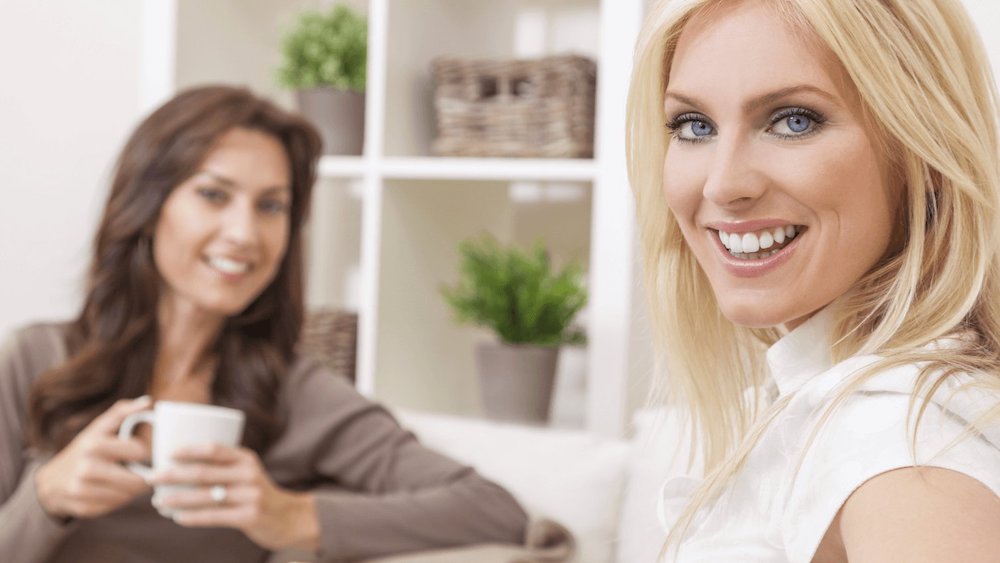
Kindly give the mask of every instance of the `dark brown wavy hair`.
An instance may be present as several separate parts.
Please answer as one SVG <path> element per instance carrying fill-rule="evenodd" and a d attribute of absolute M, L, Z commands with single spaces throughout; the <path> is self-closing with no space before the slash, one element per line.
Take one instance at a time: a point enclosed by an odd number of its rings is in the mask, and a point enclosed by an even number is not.
<path fill-rule="evenodd" d="M 183 91 L 146 118 L 131 135 L 117 162 L 111 189 L 96 237 L 82 312 L 67 328 L 68 361 L 41 375 L 34 384 L 29 401 L 28 442 L 37 449 L 54 451 L 62 448 L 92 420 L 119 399 L 144 395 L 149 387 L 158 350 L 158 304 L 163 281 L 153 262 L 151 237 L 165 201 L 174 188 L 193 175 L 221 136 L 234 128 L 245 128 L 269 134 L 282 144 L 290 163 L 292 197 L 287 250 L 274 280 L 243 311 L 227 320 L 215 344 L 218 363 L 211 394 L 213 403 L 243 410 L 247 416 L 244 444 L 261 453 L 281 429 L 274 410 L 278 386 L 291 365 L 304 314 L 301 228 L 308 210 L 322 142 L 311 124 L 240 87 L 210 86 Z"/>

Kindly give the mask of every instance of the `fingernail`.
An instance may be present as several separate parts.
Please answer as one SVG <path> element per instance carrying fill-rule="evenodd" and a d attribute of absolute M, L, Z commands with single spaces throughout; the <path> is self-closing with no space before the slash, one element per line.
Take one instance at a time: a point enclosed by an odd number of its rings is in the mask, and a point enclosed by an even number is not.
<path fill-rule="evenodd" d="M 151 400 L 151 396 L 147 394 L 148 395 L 143 395 L 133 400 L 138 403 L 143 403 L 148 402 Z"/>

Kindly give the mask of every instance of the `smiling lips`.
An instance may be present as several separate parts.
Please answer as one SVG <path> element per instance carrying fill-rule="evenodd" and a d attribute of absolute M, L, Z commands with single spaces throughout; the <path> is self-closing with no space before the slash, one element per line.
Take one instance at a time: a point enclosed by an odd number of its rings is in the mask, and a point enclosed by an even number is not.
<path fill-rule="evenodd" d="M 250 271 L 251 267 L 250 262 L 241 261 L 219 256 L 213 256 L 205 259 L 209 266 L 218 271 L 229 276 L 241 275 Z"/>
<path fill-rule="evenodd" d="M 720 241 L 733 257 L 744 260 L 758 260 L 778 253 L 790 244 L 805 227 L 794 225 L 785 225 L 751 232 L 739 233 L 731 233 L 721 230 L 717 231 Z"/>

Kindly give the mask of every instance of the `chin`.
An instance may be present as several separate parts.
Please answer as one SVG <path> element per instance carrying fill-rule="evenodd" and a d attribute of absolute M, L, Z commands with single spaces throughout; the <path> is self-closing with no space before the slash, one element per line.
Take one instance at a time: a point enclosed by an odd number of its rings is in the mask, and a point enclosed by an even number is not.
<path fill-rule="evenodd" d="M 216 315 L 229 318 L 229 317 L 233 317 L 243 312 L 250 305 L 250 301 L 244 302 L 220 301 L 220 302 L 203 303 L 203 309 Z"/>
<path fill-rule="evenodd" d="M 719 305 L 722 313 L 726 318 L 736 325 L 747 328 L 772 328 L 780 326 L 799 317 L 787 311 L 767 306 L 762 306 L 761 302 L 748 303 L 719 301 Z"/>

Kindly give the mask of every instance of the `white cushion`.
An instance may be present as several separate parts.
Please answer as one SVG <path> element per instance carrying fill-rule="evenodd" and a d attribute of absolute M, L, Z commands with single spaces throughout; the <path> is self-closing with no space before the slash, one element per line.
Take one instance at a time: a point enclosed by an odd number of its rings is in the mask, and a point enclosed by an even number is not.
<path fill-rule="evenodd" d="M 656 561 L 666 538 L 657 511 L 661 487 L 667 478 L 687 472 L 687 459 L 690 448 L 690 438 L 685 421 L 675 409 L 646 409 L 636 413 L 633 418 L 635 434 L 628 478 L 622 509 L 620 540 L 617 547 L 617 561 L 622 563 Z"/>
<path fill-rule="evenodd" d="M 579 563 L 612 563 L 617 535 L 621 501 L 631 449 L 626 442 L 602 438 L 583 432 L 502 424 L 481 420 L 406 411 L 396 411 L 402 424 L 412 430 L 425 445 L 477 469 L 481 474 L 503 486 L 515 496 L 531 514 L 550 517 L 567 527 L 577 539 Z"/>

